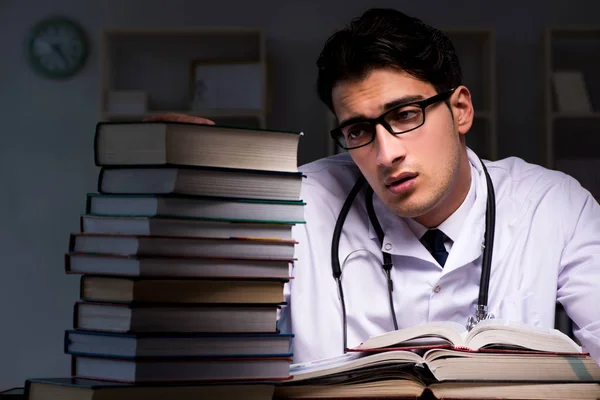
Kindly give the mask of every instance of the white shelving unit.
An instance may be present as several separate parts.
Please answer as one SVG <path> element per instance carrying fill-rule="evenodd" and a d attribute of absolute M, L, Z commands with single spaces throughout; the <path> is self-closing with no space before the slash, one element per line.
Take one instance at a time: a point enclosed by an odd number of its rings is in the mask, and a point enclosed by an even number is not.
<path fill-rule="evenodd" d="M 265 128 L 268 108 L 268 81 L 265 39 L 265 33 L 259 29 L 233 28 L 180 28 L 175 29 L 107 29 L 103 31 L 101 43 L 101 106 L 100 115 L 102 120 L 137 120 L 159 113 L 175 112 L 206 117 L 214 120 L 218 123 Z M 224 64 L 234 65 L 247 64 L 258 65 L 260 73 L 258 85 L 260 98 L 256 107 L 214 107 L 198 108 L 193 105 L 194 92 L 193 75 L 193 63 L 213 65 Z M 135 91 L 143 93 L 147 96 L 147 108 L 131 112 L 111 110 L 108 99 L 110 91 Z M 240 96 L 232 91 L 231 96 Z"/>
<path fill-rule="evenodd" d="M 543 35 L 544 63 L 543 67 L 545 123 L 545 150 L 546 166 L 550 168 L 560 170 L 574 177 L 596 197 L 600 198 L 600 26 L 553 26 L 546 28 Z M 574 90 L 579 85 L 569 84 L 559 89 L 555 84 L 556 72 L 578 73 L 581 90 Z M 565 103 L 571 109 L 565 109 Z M 572 105 L 580 104 L 577 108 Z"/>
<path fill-rule="evenodd" d="M 496 87 L 495 32 L 491 29 L 445 29 L 444 31 L 452 40 L 461 63 L 463 74 L 463 82 L 471 91 L 475 112 L 475 120 L 471 129 L 466 135 L 467 145 L 473 149 L 480 157 L 490 160 L 495 160 L 498 156 L 498 143 L 496 126 L 497 112 L 496 104 L 497 100 Z M 327 142 L 327 154 L 331 155 L 343 151 L 330 138 Z M 331 130 L 336 124 L 335 116 L 326 108 L 327 130 Z"/>

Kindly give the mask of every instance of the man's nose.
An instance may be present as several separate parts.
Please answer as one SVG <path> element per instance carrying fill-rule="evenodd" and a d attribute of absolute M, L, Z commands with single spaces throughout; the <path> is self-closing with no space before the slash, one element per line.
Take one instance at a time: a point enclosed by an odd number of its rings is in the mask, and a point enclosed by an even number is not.
<path fill-rule="evenodd" d="M 377 124 L 375 128 L 375 147 L 377 154 L 377 165 L 381 166 L 390 167 L 397 162 L 403 159 L 406 155 L 406 150 L 404 142 L 400 136 L 392 134 L 384 127 L 380 124 Z"/>

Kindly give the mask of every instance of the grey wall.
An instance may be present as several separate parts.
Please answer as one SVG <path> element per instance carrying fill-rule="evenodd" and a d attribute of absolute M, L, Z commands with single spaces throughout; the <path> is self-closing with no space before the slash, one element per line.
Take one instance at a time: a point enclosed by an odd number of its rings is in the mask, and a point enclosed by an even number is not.
<path fill-rule="evenodd" d="M 274 128 L 302 129 L 305 133 L 299 155 L 301 163 L 323 156 L 326 148 L 325 114 L 314 93 L 315 61 L 323 42 L 332 31 L 370 6 L 397 7 L 440 27 L 492 27 L 497 30 L 500 156 L 517 155 L 534 162 L 542 162 L 541 99 L 539 40 L 544 24 L 595 24 L 600 11 L 600 2 L 579 0 L 547 2 L 543 0 L 472 1 L 375 1 L 345 0 L 327 1 L 223 0 L 211 2 L 172 0 L 167 1 L 101 0 L 77 1 L 73 0 L 33 1 L 0 0 L 0 247 L 0 390 L 22 385 L 25 378 L 35 376 L 59 376 L 68 374 L 69 358 L 62 354 L 63 331 L 72 325 L 72 307 L 78 296 L 78 278 L 64 275 L 63 254 L 67 250 L 69 233 L 78 229 L 78 216 L 84 209 L 85 192 L 95 190 L 98 169 L 93 165 L 93 129 L 98 116 L 99 82 L 98 41 L 101 28 L 108 27 L 248 26 L 266 28 L 274 78 L 273 109 L 268 123 Z M 54 82 L 37 77 L 27 65 L 23 49 L 24 38 L 30 25 L 50 14 L 63 14 L 77 19 L 91 35 L 92 54 L 84 71 L 73 80 Z"/>

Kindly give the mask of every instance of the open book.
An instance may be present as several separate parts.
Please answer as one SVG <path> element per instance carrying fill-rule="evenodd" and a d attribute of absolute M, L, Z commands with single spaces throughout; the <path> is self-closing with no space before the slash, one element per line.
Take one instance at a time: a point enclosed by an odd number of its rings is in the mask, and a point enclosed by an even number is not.
<path fill-rule="evenodd" d="M 496 351 L 500 350 L 533 351 L 557 353 L 582 353 L 582 348 L 565 334 L 557 330 L 496 319 L 492 319 L 479 322 L 470 332 L 462 325 L 455 322 L 434 322 L 385 333 L 368 339 L 350 351 L 375 351 L 388 350 L 396 348 L 448 346 L 455 349 L 477 351 Z"/>
<path fill-rule="evenodd" d="M 426 386 L 419 381 L 399 378 L 393 379 L 383 377 L 366 382 L 354 382 L 346 385 L 340 384 L 326 385 L 302 385 L 290 386 L 284 383 L 275 387 L 274 400 L 295 399 L 357 399 L 361 398 L 370 399 L 461 399 L 478 399 L 549 400 L 597 400 L 600 395 L 600 384 L 594 383 L 546 383 L 524 382 L 454 382 L 436 383 Z"/>
<path fill-rule="evenodd" d="M 455 397 L 493 397 L 498 387 L 503 387 L 505 398 L 527 398 L 517 391 L 511 394 L 509 386 L 520 387 L 526 384 L 546 385 L 587 382 L 595 396 L 600 396 L 600 366 L 570 338 L 557 330 L 505 322 L 501 320 L 489 320 L 481 323 L 470 332 L 456 323 L 431 323 L 391 332 L 370 338 L 341 356 L 291 366 L 290 373 L 293 378 L 276 391 L 281 398 L 312 398 L 362 397 L 368 395 L 418 396 L 427 388 L 438 395 L 451 386 Z M 486 391 L 484 383 L 493 389 Z M 567 392 L 561 392 L 564 397 Z"/>

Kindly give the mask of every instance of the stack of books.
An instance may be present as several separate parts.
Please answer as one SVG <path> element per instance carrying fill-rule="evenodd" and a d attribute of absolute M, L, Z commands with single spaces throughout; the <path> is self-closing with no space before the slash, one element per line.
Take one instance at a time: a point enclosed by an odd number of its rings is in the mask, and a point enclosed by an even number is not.
<path fill-rule="evenodd" d="M 342 356 L 300 364 L 294 364 L 290 369 L 293 378 L 276 386 L 274 399 L 410 398 L 439 399 L 600 399 L 600 368 L 590 356 L 570 338 L 557 330 L 492 319 L 484 321 L 468 332 L 464 326 L 451 322 L 435 322 L 391 332 L 370 338 L 357 347 L 350 349 Z"/>
<path fill-rule="evenodd" d="M 29 380 L 25 386 L 30 399 L 43 399 L 84 390 L 125 398 L 271 398 L 275 382 L 290 378 L 291 336 L 277 331 L 277 314 L 284 301 L 284 284 L 290 280 L 290 266 L 294 259 L 293 225 L 303 223 L 304 202 L 299 198 L 302 176 L 297 169 L 297 150 L 300 133 L 171 122 L 143 122 L 102 122 L 97 124 L 94 144 L 96 164 L 101 168 L 98 180 L 98 193 L 88 194 L 79 232 L 71 234 L 65 265 L 67 274 L 81 274 L 80 298 L 74 307 L 74 326 L 65 332 L 64 350 L 72 359 L 72 377 L 60 380 Z"/>

